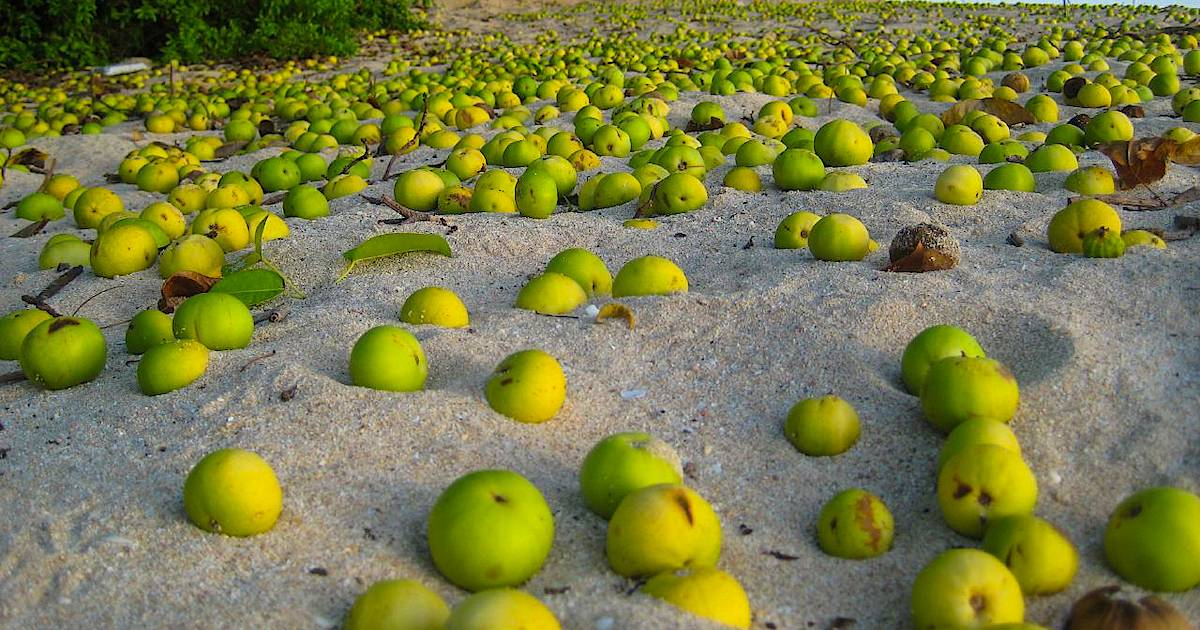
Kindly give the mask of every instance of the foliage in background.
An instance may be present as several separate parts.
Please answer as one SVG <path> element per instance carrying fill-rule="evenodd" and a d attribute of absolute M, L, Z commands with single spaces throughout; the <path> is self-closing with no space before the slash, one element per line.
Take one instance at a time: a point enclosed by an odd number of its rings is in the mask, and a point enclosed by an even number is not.
<path fill-rule="evenodd" d="M 345 55 L 355 52 L 361 31 L 383 29 L 409 30 L 421 26 L 420 17 L 409 9 L 424 5 L 426 0 L 10 0 L 3 9 L 4 19 L 0 19 L 0 68 L 74 68 L 108 63 L 130 55 L 179 60 L 188 63 L 261 54 L 277 58 L 305 57 L 317 54 Z"/>

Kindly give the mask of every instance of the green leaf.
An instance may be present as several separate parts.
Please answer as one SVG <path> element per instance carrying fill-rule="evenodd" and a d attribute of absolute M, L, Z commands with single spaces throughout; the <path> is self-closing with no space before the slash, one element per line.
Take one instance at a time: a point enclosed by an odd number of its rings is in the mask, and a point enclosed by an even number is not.
<path fill-rule="evenodd" d="M 269 301 L 283 293 L 285 286 L 284 278 L 278 273 L 270 269 L 259 268 L 238 271 L 223 278 L 211 288 L 209 292 L 219 292 L 231 294 L 250 307 Z"/>
<path fill-rule="evenodd" d="M 449 244 L 444 237 L 434 234 L 406 233 L 394 233 L 376 236 L 371 238 L 352 249 L 345 252 L 343 256 L 349 263 L 338 282 L 344 279 L 358 262 L 394 255 L 419 251 L 423 251 L 437 253 L 448 257 L 452 255 Z"/>

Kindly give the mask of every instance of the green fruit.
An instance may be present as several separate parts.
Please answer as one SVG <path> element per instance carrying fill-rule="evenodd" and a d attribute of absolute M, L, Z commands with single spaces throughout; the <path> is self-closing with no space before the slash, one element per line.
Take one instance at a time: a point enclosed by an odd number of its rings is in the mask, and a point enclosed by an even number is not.
<path fill-rule="evenodd" d="M 602 260 L 590 251 L 580 248 L 570 248 L 555 255 L 547 264 L 546 271 L 565 275 L 576 281 L 584 291 L 587 297 L 608 295 L 612 292 L 613 279 L 611 274 Z"/>
<path fill-rule="evenodd" d="M 688 281 L 683 271 L 671 260 L 657 256 L 650 255 L 634 259 L 626 263 L 618 272 L 613 281 L 612 294 L 613 298 L 653 295 L 666 295 L 676 293 L 687 293 L 689 286 Z"/>
<path fill-rule="evenodd" d="M 161 243 L 161 247 L 165 247 L 169 242 L 182 236 L 186 231 L 186 221 L 181 211 L 172 204 L 165 202 L 155 202 L 146 207 L 138 214 L 139 218 L 149 222 L 158 228 L 167 239 L 167 243 Z"/>
<path fill-rule="evenodd" d="M 1160 249 L 1167 249 L 1166 243 L 1162 238 L 1155 234 L 1146 230 L 1130 230 L 1122 233 L 1122 239 L 1124 240 L 1126 248 L 1137 246 L 1148 246 Z"/>
<path fill-rule="evenodd" d="M 1008 139 L 997 142 L 993 142 L 985 146 L 978 156 L 979 162 L 983 164 L 991 163 L 995 164 L 1005 162 L 1008 158 L 1013 156 L 1023 158 L 1027 157 L 1029 152 L 1024 145 L 1017 141 Z"/>
<path fill-rule="evenodd" d="M 893 516 L 881 499 L 865 490 L 855 488 L 843 491 L 831 498 L 821 509 L 817 523 L 818 542 L 823 552 L 836 557 L 851 559 L 865 559 L 882 555 L 891 549 L 894 535 L 894 523 Z"/>
<path fill-rule="evenodd" d="M 622 172 L 603 174 L 597 177 L 597 182 L 592 202 L 592 206 L 597 209 L 613 207 L 635 200 L 642 192 L 641 184 L 634 175 Z"/>
<path fill-rule="evenodd" d="M 929 367 L 940 359 L 957 356 L 968 357 L 985 357 L 985 352 L 975 339 L 963 329 L 949 325 L 937 325 L 927 328 L 913 338 L 906 346 L 901 359 L 901 374 L 908 392 L 919 396 L 925 382 Z"/>
<path fill-rule="evenodd" d="M 205 374 L 209 357 L 209 350 L 202 344 L 193 340 L 181 340 L 179 341 L 168 341 L 153 346 L 146 350 L 137 368 L 137 378 L 140 390 L 147 395 L 160 395 L 186 386 Z"/>
<path fill-rule="evenodd" d="M 566 396 L 566 380 L 561 367 L 554 357 L 540 350 L 532 349 L 514 353 L 503 360 L 494 370 L 485 387 L 485 396 L 492 409 L 519 422 L 530 423 L 540 423 L 552 419 L 562 407 Z"/>
<path fill-rule="evenodd" d="M 254 330 L 254 322 L 250 311 L 242 301 L 230 294 L 224 293 L 205 293 L 190 297 L 177 308 L 172 321 L 173 333 L 178 340 L 195 339 L 211 350 L 227 350 L 244 348 L 250 343 Z"/>
<path fill-rule="evenodd" d="M 955 165 L 947 168 L 938 178 L 935 185 L 935 196 L 940 202 L 958 205 L 974 205 L 982 198 L 983 180 L 979 173 L 974 167 L 967 165 Z"/>
<path fill-rule="evenodd" d="M 717 622 L 727 627 L 750 629 L 752 615 L 748 598 L 741 584 L 730 575 L 715 568 L 700 568 L 661 573 L 648 580 L 643 588 L 643 592 L 699 617 Z"/>
<path fill-rule="evenodd" d="M 153 235 L 145 227 L 135 224 L 124 224 L 115 226 L 100 234 L 91 247 L 89 259 L 93 273 L 99 277 L 112 278 L 118 276 L 131 274 L 148 268 L 153 265 L 158 255 L 157 243 Z"/>
<path fill-rule="evenodd" d="M 205 235 L 188 235 L 173 243 L 164 250 L 159 259 L 159 275 L 164 279 L 179 271 L 191 271 L 210 277 L 221 277 L 225 254 L 224 249 L 214 240 Z"/>
<path fill-rule="evenodd" d="M 1032 152 L 1026 160 L 1025 165 L 1034 173 L 1058 171 L 1071 171 L 1078 168 L 1078 162 L 1074 153 L 1066 146 L 1059 144 L 1046 144 Z"/>
<path fill-rule="evenodd" d="M 808 247 L 815 258 L 819 260 L 839 262 L 863 260 L 869 252 L 870 237 L 866 228 L 856 217 L 842 213 L 832 213 L 818 220 L 811 229 L 808 238 Z"/>
<path fill-rule="evenodd" d="M 66 240 L 48 240 L 39 255 L 38 264 L 39 269 L 54 269 L 62 263 L 72 267 L 77 266 L 86 266 L 90 265 L 91 244 L 76 238 Z"/>
<path fill-rule="evenodd" d="M 952 629 L 987 628 L 1006 623 L 1021 622 L 1024 617 L 1025 607 L 1020 585 L 1010 571 L 996 558 L 981 550 L 960 548 L 944 551 L 922 569 L 915 579 L 912 587 L 911 606 L 913 627 L 924 629 Z"/>
<path fill-rule="evenodd" d="M 149 309 L 140 312 L 133 317 L 129 324 L 125 334 L 125 344 L 128 352 L 135 355 L 142 354 L 152 347 L 164 343 L 174 341 L 172 317 L 156 309 Z"/>
<path fill-rule="evenodd" d="M 544 314 L 560 315 L 570 313 L 587 301 L 588 297 L 582 287 L 571 277 L 555 272 L 546 272 L 530 280 L 519 292 L 515 307 Z"/>
<path fill-rule="evenodd" d="M 648 576 L 683 568 L 700 569 L 714 567 L 719 559 L 721 542 L 721 524 L 710 505 L 699 494 L 682 485 L 662 484 L 634 490 L 623 499 L 609 521 L 607 533 L 607 555 L 610 566 L 616 573 L 626 577 Z"/>
<path fill-rule="evenodd" d="M 188 474 L 183 489 L 184 507 L 190 522 L 206 531 L 239 537 L 251 536 L 268 531 L 273 527 L 282 510 L 282 489 L 271 466 L 255 453 L 243 449 L 229 448 L 215 451 L 204 457 Z"/>
<path fill-rule="evenodd" d="M 446 187 L 442 179 L 435 173 L 429 169 L 419 168 L 402 173 L 397 177 L 393 191 L 397 203 L 411 209 L 422 212 L 429 212 L 436 208 L 438 194 Z"/>
<path fill-rule="evenodd" d="M 466 598 L 454 607 L 442 630 L 559 630 L 560 626 L 553 613 L 537 599 L 521 591 L 510 589 L 493 589 L 476 593 Z"/>
<path fill-rule="evenodd" d="M 809 234 L 812 228 L 821 217 L 815 213 L 804 211 L 800 211 L 791 214 L 781 221 L 774 234 L 774 246 L 778 249 L 801 249 L 807 247 Z"/>
<path fill-rule="evenodd" d="M 772 175 L 776 186 L 783 190 L 815 190 L 825 178 L 825 165 L 820 157 L 813 151 L 801 148 L 789 148 L 778 155 L 772 164 Z"/>
<path fill-rule="evenodd" d="M 670 445 L 646 433 L 638 432 L 626 432 L 608 436 L 594 446 L 585 458 L 580 471 L 580 488 L 587 507 L 602 518 L 609 519 L 623 498 L 634 490 L 658 484 L 677 484 L 682 482 L 682 473 L 679 457 Z"/>
<path fill-rule="evenodd" d="M 554 519 L 542 494 L 533 484 L 517 473 L 505 470 L 479 470 L 460 477 L 441 493 L 430 512 L 427 528 L 428 547 L 435 566 L 450 582 L 471 592 L 521 584 L 539 571 L 551 549 L 554 538 Z"/>
<path fill-rule="evenodd" d="M 98 187 L 85 190 L 76 200 L 73 209 L 75 222 L 82 229 L 96 229 L 104 217 L 110 214 L 124 210 L 123 202 L 116 194 L 107 189 Z"/>
<path fill-rule="evenodd" d="M 22 342 L 19 362 L 22 370 L 28 380 L 50 390 L 65 389 L 94 379 L 104 369 L 107 347 L 103 334 L 93 322 L 82 318 L 70 317 L 54 317 L 38 324 L 28 332 Z"/>
<path fill-rule="evenodd" d="M 793 406 L 787 416 L 784 427 L 784 431 L 787 438 L 798 451 L 810 456 L 829 456 L 843 453 L 856 443 L 860 434 L 860 425 L 858 416 L 853 407 L 843 399 L 831 394 L 823 397 L 802 400 Z"/>
<path fill-rule="evenodd" d="M 290 189 L 284 199 L 283 204 L 284 216 L 289 217 L 296 217 L 308 220 L 329 216 L 329 206 L 328 201 L 319 189 L 306 185 L 299 185 Z"/>
<path fill-rule="evenodd" d="M 1099 144 L 1122 141 L 1129 141 L 1133 139 L 1134 131 L 1133 124 L 1125 114 L 1119 111 L 1106 111 L 1092 118 L 1085 127 L 1085 141 L 1088 146 L 1094 146 Z"/>
<path fill-rule="evenodd" d="M 0 360 L 16 360 L 20 358 L 21 346 L 26 337 L 36 326 L 52 317 L 49 313 L 39 309 L 29 308 L 15 310 L 0 318 Z"/>
<path fill-rule="evenodd" d="M 867 188 L 868 186 L 861 176 L 855 173 L 835 171 L 828 173 L 824 179 L 818 187 L 818 190 L 833 192 L 844 192 L 850 190 Z"/>
<path fill-rule="evenodd" d="M 836 119 L 823 125 L 816 133 L 814 140 L 814 148 L 824 165 L 835 167 L 866 164 L 873 154 L 873 143 L 867 133 L 855 123 L 842 119 Z"/>
<path fill-rule="evenodd" d="M 440 287 L 426 287 L 413 292 L 405 301 L 400 311 L 399 317 L 402 322 L 416 325 L 427 324 L 451 328 L 461 328 L 469 325 L 469 314 L 464 304 L 453 291 Z"/>
<path fill-rule="evenodd" d="M 547 174 L 527 169 L 517 180 L 514 195 L 516 207 L 522 216 L 539 219 L 549 218 L 557 206 L 558 190 L 555 180 Z"/>
<path fill-rule="evenodd" d="M 1083 253 L 1083 238 L 1102 227 L 1119 234 L 1121 230 L 1121 219 L 1112 206 L 1096 199 L 1081 199 L 1070 204 L 1055 214 L 1049 223 L 1047 232 L 1050 250 L 1060 253 Z"/>
<path fill-rule="evenodd" d="M 378 581 L 356 598 L 343 623 L 344 630 L 442 630 L 451 611 L 441 597 L 417 581 L 395 579 Z"/>
<path fill-rule="evenodd" d="M 1124 255 L 1125 243 L 1120 234 L 1102 226 L 1095 231 L 1085 236 L 1082 242 L 1083 255 L 1090 258 L 1118 258 Z"/>
<path fill-rule="evenodd" d="M 1091 166 L 1078 169 L 1072 172 L 1067 178 L 1064 185 L 1067 190 L 1084 195 L 1098 195 L 1111 194 L 1115 192 L 1115 183 L 1111 171 L 1101 166 Z"/>
<path fill-rule="evenodd" d="M 951 431 L 940 450 L 936 469 L 940 472 L 946 463 L 961 451 L 968 447 L 980 444 L 988 444 L 1001 447 L 1020 455 L 1022 451 L 1015 434 L 1009 426 L 1005 423 L 987 418 L 976 418 L 962 422 Z"/>
<path fill-rule="evenodd" d="M 992 359 L 966 356 L 953 356 L 931 363 L 920 396 L 925 417 L 933 425 L 946 434 L 964 421 L 976 418 L 986 418 L 1006 423 L 1015 415 L 1019 402 L 1019 390 L 1017 382 L 1010 371 L 1002 364 Z"/>
<path fill-rule="evenodd" d="M 1115 509 L 1105 531 L 1104 544 L 1106 560 L 1118 575 L 1141 588 L 1157 591 L 1186 591 L 1200 584 L 1200 497 L 1184 489 L 1169 487 L 1156 487 L 1139 491 L 1123 500 Z"/>
<path fill-rule="evenodd" d="M 727 187 L 742 191 L 751 192 L 756 192 L 761 191 L 762 187 L 761 179 L 756 171 L 748 167 L 738 166 L 728 171 L 722 181 L 722 184 Z"/>
<path fill-rule="evenodd" d="M 1031 514 L 1036 504 L 1038 492 L 1036 479 L 1020 455 L 1000 446 L 988 444 L 978 444 L 964 449 L 945 463 L 938 475 L 937 497 L 943 516 L 950 527 L 964 536 L 980 538 L 991 520 L 1006 516 Z"/>
<path fill-rule="evenodd" d="M 65 211 L 62 202 L 54 196 L 41 192 L 34 192 L 22 199 L 17 205 L 15 211 L 16 218 L 32 221 L 49 220 L 57 220 L 65 217 Z"/>
<path fill-rule="evenodd" d="M 661 214 L 670 215 L 690 212 L 700 208 L 707 202 L 708 198 L 707 190 L 701 180 L 685 172 L 675 172 L 658 182 L 652 191 L 655 210 Z"/>
<path fill-rule="evenodd" d="M 982 151 L 985 145 L 983 138 L 967 126 L 958 124 L 946 128 L 939 142 L 940 148 L 957 155 L 978 156 Z"/>
<path fill-rule="evenodd" d="M 372 389 L 397 392 L 419 391 L 423 389 L 428 371 L 428 364 L 421 345 L 411 333 L 397 326 L 381 325 L 366 331 L 355 343 L 350 353 L 349 368 L 352 384 Z"/>
<path fill-rule="evenodd" d="M 1033 515 L 1019 515 L 1000 518 L 989 522 L 982 543 L 982 548 L 1003 562 L 1010 570 L 1021 586 L 1023 593 L 1030 595 L 1048 595 L 1067 589 L 1077 572 L 1079 559 L 1077 550 L 1065 534 L 1046 521 Z"/>

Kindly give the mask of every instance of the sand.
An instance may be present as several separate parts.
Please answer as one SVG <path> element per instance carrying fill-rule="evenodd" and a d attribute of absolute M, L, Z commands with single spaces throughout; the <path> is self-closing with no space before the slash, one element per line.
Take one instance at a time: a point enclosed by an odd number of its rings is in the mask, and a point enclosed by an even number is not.
<path fill-rule="evenodd" d="M 439 224 L 381 225 L 395 213 L 355 197 L 333 201 L 331 217 L 313 222 L 290 219 L 291 238 L 267 244 L 267 255 L 303 288 L 306 300 L 277 300 L 259 310 L 285 312 L 283 321 L 259 325 L 250 348 L 214 354 L 207 374 L 192 387 L 151 399 L 140 394 L 122 340 L 125 320 L 156 302 L 160 281 L 154 270 L 108 281 L 86 273 L 51 301 L 107 327 L 108 366 L 96 381 L 60 392 L 44 392 L 25 382 L 0 386 L 0 624 L 10 627 L 336 627 L 355 596 L 377 579 L 417 578 L 454 604 L 466 595 L 438 576 L 428 556 L 423 527 L 439 491 L 470 470 L 507 467 L 526 476 L 543 492 L 556 517 L 556 541 L 546 566 L 526 586 L 570 628 L 699 628 L 707 625 L 632 590 L 633 584 L 608 570 L 604 555 L 605 523 L 586 509 L 577 489 L 577 470 L 588 449 L 606 434 L 646 430 L 675 445 L 690 472 L 687 482 L 716 507 L 726 531 L 720 567 L 742 580 L 751 600 L 757 628 L 825 628 L 846 617 L 866 629 L 908 625 L 909 587 L 918 569 L 944 549 L 977 544 L 945 527 L 934 497 L 934 467 L 942 437 L 922 419 L 919 402 L 899 384 L 899 358 L 906 343 L 925 326 L 946 322 L 964 327 L 1017 375 L 1022 405 L 1013 425 L 1041 488 L 1037 512 L 1066 531 L 1082 552 L 1080 572 L 1066 593 L 1027 600 L 1029 621 L 1060 627 L 1071 602 L 1093 588 L 1120 582 L 1103 562 L 1102 534 L 1108 516 L 1121 497 L 1160 483 L 1200 491 L 1200 326 L 1200 239 L 1173 242 L 1165 252 L 1138 247 L 1116 261 L 1051 254 L 1045 243 L 1046 224 L 1067 198 L 1062 174 L 1038 175 L 1039 194 L 990 192 L 973 208 L 942 205 L 930 195 L 943 163 L 885 163 L 853 168 L 871 187 L 844 193 L 776 191 L 765 168 L 763 193 L 736 192 L 719 186 L 731 163 L 708 175 L 710 203 L 695 213 L 663 219 L 653 232 L 621 228 L 635 204 L 589 213 L 560 213 L 545 221 L 478 215 L 451 218 L 453 258 L 418 254 L 362 265 L 340 284 L 341 252 L 373 235 L 402 230 L 447 233 Z M 655 253 L 677 261 L 692 283 L 687 295 L 628 299 L 638 326 L 539 316 L 512 307 L 517 291 L 553 254 L 567 247 L 589 247 L 615 271 L 633 257 Z M 284 512 L 273 532 L 246 540 L 210 535 L 188 524 L 181 507 L 182 480 L 201 456 L 222 446 L 253 449 L 271 463 L 285 487 Z M 453 288 L 472 311 L 470 329 L 413 328 L 431 363 L 426 392 L 394 395 L 348 386 L 347 357 L 353 339 L 372 326 L 393 322 L 407 294 L 429 284 Z M 561 360 L 569 382 L 568 402 L 556 419 L 535 427 L 512 422 L 487 408 L 481 389 L 492 368 L 508 353 L 539 347 Z M 824 500 L 851 486 L 881 495 L 896 517 L 896 547 L 881 558 L 860 562 L 829 558 L 815 545 L 815 520 Z M 850 211 L 883 246 L 861 263 L 830 264 L 771 246 L 773 229 L 787 213 Z M 831 392 L 850 400 L 863 420 L 862 440 L 842 457 L 808 458 L 782 437 L 782 419 L 796 400 Z M 954 270 L 924 274 L 885 274 L 887 244 L 899 229 L 925 220 L 945 224 L 962 244 L 963 262 Z M 96 186 L 134 146 L 132 122 L 110 134 L 35 141 L 58 160 L 58 169 Z M 44 237 L 4 240 L 0 253 L 0 310 L 8 312 L 57 276 L 35 266 Z M 771 99 L 762 94 L 716 97 L 688 92 L 672 105 L 671 122 L 681 126 L 695 101 L 716 99 L 735 120 Z M 1197 214 L 1196 204 L 1161 211 L 1120 213 L 1127 226 L 1169 228 L 1174 214 Z M 1136 123 L 1139 137 L 1182 124 L 1158 101 Z M 833 102 L 809 127 L 840 117 L 869 122 L 877 116 L 874 101 L 865 108 Z M 40 177 L 11 172 L 0 194 L 5 204 L 35 190 Z M 1195 170 L 1174 165 L 1158 189 L 1175 192 L 1196 183 Z M 1164 596 L 1195 620 L 1200 620 L 1200 592 Z M 403 168 L 440 161 L 447 152 L 423 148 L 397 161 Z M 140 209 L 157 197 L 115 183 L 128 208 Z M 243 170 L 280 149 L 269 149 L 213 166 Z M 0 233 L 11 234 L 25 223 L 4 214 Z M 627 168 L 620 160 L 605 159 L 604 171 Z M 1025 239 L 1023 248 L 1005 243 L 1013 231 Z M 1080 163 L 1108 164 L 1093 150 Z M 365 192 L 391 193 L 388 181 Z M 1036 86 L 1049 69 L 1030 72 Z M 67 220 L 48 231 L 73 231 Z M 944 108 L 912 96 L 925 109 Z"/>

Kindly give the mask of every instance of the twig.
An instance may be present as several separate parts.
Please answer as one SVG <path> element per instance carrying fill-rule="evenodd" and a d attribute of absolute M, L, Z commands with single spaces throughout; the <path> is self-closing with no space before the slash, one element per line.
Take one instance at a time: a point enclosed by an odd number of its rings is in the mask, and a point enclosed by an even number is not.
<path fill-rule="evenodd" d="M 254 318 L 255 325 L 257 325 L 265 322 L 276 323 L 281 321 L 286 318 L 286 312 L 275 310 L 268 313 L 262 314 Z"/>
<path fill-rule="evenodd" d="M 386 167 L 382 181 L 390 180 L 391 174 L 391 170 L 398 156 L 403 153 L 407 149 L 415 144 L 419 144 L 421 133 L 425 124 L 428 110 L 428 98 L 426 98 L 422 105 L 422 109 L 414 126 L 416 130 L 415 136 L 395 151 L 392 155 Z M 383 151 L 386 146 L 386 142 L 381 142 L 379 146 L 379 151 Z"/>
<path fill-rule="evenodd" d="M 16 371 L 3 374 L 0 374 L 0 384 L 8 384 L 20 382 L 26 380 L 25 374 L 21 371 Z"/>
<path fill-rule="evenodd" d="M 368 148 L 368 143 L 364 142 L 363 145 L 363 150 L 362 154 L 356 157 L 345 165 L 340 171 L 339 175 L 346 175 L 354 165 L 359 163 L 368 158 L 371 154 Z"/>
<path fill-rule="evenodd" d="M 245 364 L 240 368 L 239 372 L 245 372 L 250 366 L 259 361 L 275 356 L 277 353 L 274 349 L 271 352 L 255 357 L 251 359 Z"/>
<path fill-rule="evenodd" d="M 112 290 L 125 287 L 122 285 L 117 285 L 115 286 L 109 287 L 98 292 L 89 297 L 85 300 L 73 311 L 72 315 L 76 314 L 85 306 L 97 297 Z"/>
<path fill-rule="evenodd" d="M 11 238 L 28 238 L 38 234 L 48 225 L 50 219 L 43 219 L 30 224 L 10 235 Z"/>
<path fill-rule="evenodd" d="M 21 297 L 22 301 L 48 313 L 54 317 L 60 317 L 61 313 L 48 304 L 48 300 L 53 297 L 83 272 L 83 266 L 75 266 L 59 276 L 40 292 L 35 296 L 24 295 Z"/>
<path fill-rule="evenodd" d="M 367 195 L 360 195 L 360 197 L 369 202 L 378 205 L 385 205 L 405 217 L 401 223 L 410 221 L 415 222 L 424 221 L 445 223 L 443 219 L 431 213 L 416 211 L 406 207 L 400 204 L 390 197 L 385 195 L 377 198 Z"/>

